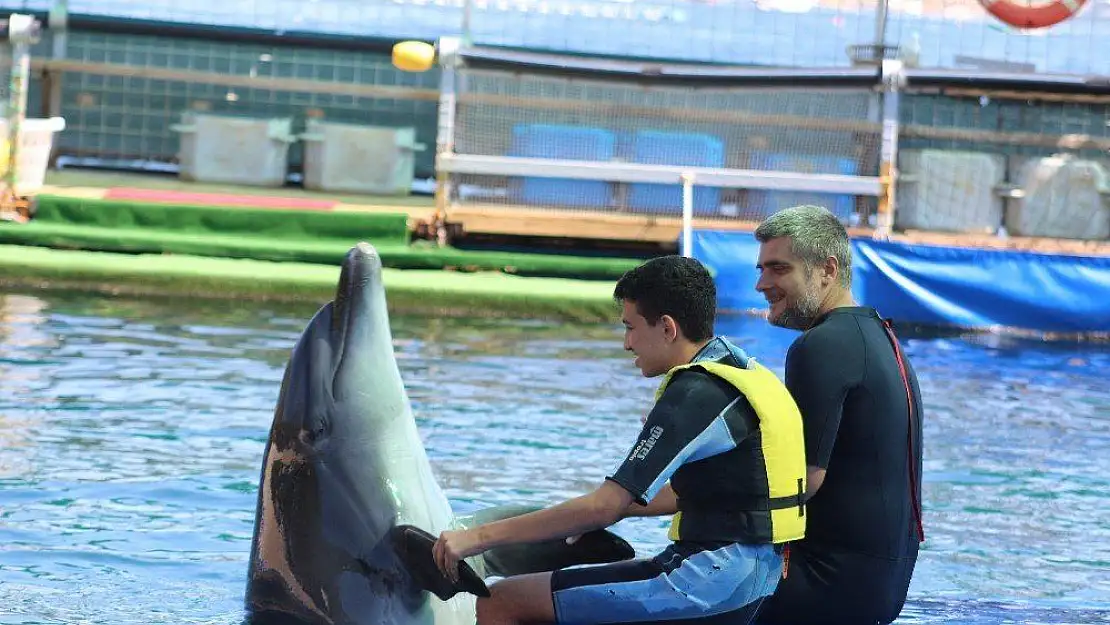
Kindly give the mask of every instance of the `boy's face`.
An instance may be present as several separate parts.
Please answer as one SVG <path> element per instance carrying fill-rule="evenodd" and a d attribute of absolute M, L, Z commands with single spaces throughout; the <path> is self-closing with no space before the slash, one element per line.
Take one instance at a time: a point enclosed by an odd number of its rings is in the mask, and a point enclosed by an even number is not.
<path fill-rule="evenodd" d="M 653 377 L 667 373 L 671 367 L 671 351 L 677 337 L 677 327 L 672 319 L 668 316 L 661 317 L 656 324 L 652 325 L 639 312 L 634 302 L 627 300 L 622 301 L 622 322 L 625 328 L 624 348 L 636 354 L 635 364 L 641 371 L 644 377 Z"/>

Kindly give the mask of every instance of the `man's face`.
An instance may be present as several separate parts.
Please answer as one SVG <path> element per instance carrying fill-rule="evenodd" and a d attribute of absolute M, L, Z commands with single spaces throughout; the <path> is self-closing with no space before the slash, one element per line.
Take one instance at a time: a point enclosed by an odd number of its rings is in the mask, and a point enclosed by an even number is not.
<path fill-rule="evenodd" d="M 635 364 L 641 371 L 644 377 L 654 377 L 666 373 L 669 369 L 669 351 L 674 338 L 668 339 L 669 334 L 667 318 L 662 318 L 653 326 L 639 312 L 634 302 L 622 300 L 622 322 L 625 328 L 624 348 L 636 354 Z"/>
<path fill-rule="evenodd" d="M 827 289 L 819 278 L 819 267 L 808 271 L 803 262 L 793 254 L 791 238 L 779 237 L 761 243 L 757 267 L 761 272 L 755 288 L 767 299 L 769 306 L 769 321 L 774 325 L 786 328 L 800 330 L 808 328 L 817 317 Z"/>

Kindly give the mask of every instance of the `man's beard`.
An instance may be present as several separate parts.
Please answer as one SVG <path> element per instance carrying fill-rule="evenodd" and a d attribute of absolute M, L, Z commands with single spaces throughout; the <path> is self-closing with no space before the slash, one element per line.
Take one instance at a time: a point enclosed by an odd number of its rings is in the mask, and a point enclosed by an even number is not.
<path fill-rule="evenodd" d="M 797 302 L 786 308 L 776 317 L 769 319 L 773 325 L 794 330 L 804 330 L 810 327 L 819 314 L 821 303 L 820 297 L 813 283 L 807 280 L 803 292 Z"/>

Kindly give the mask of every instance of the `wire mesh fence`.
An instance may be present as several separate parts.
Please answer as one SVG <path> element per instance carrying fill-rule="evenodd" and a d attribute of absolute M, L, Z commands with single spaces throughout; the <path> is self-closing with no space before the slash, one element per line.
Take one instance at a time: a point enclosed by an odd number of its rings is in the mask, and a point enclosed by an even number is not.
<path fill-rule="evenodd" d="M 1022 32 L 1002 25 L 972 0 L 891 0 L 883 34 L 875 33 L 875 2 L 836 0 L 655 1 L 589 0 L 323 0 L 308 3 L 285 0 L 168 1 L 68 0 L 72 15 L 211 26 L 213 37 L 152 36 L 82 29 L 75 18 L 60 57 L 53 54 L 50 32 L 33 50 L 38 77 L 30 83 L 29 114 L 49 110 L 43 71 L 57 78 L 52 94 L 68 127 L 56 140 L 59 156 L 174 163 L 181 140 L 172 128 L 187 110 L 254 117 L 292 117 L 298 130 L 311 118 L 384 126 L 413 126 L 421 143 L 436 144 L 439 74 L 399 72 L 384 52 L 236 40 L 226 28 L 254 28 L 277 34 L 295 31 L 342 35 L 433 38 L 466 31 L 474 41 L 558 52 L 782 66 L 823 67 L 851 65 L 850 48 L 883 39 L 910 67 L 971 68 L 977 71 L 1091 73 L 1110 74 L 1110 57 L 1098 53 L 1110 30 L 1108 0 L 1089 0 L 1075 17 L 1053 28 Z M 601 165 L 575 179 L 473 172 L 457 173 L 450 200 L 460 205 L 531 206 L 562 212 L 593 210 L 658 217 L 677 213 L 682 187 L 635 179 L 635 172 L 604 180 L 605 164 L 628 173 L 628 166 L 716 169 L 873 179 L 879 171 L 877 95 L 868 89 L 797 89 L 620 83 L 586 72 L 567 77 L 467 70 L 458 104 L 455 145 L 458 154 L 591 161 Z M 959 87 L 904 92 L 900 112 L 900 165 L 906 174 L 898 186 L 901 226 L 983 231 L 1005 225 L 1006 217 L 1058 188 L 1044 180 L 1090 180 L 1088 199 L 1071 204 L 1092 206 L 1105 171 L 1110 171 L 1110 98 L 1102 96 L 1002 94 Z M 869 193 L 776 189 L 725 176 L 720 187 L 699 182 L 694 203 L 699 216 L 747 220 L 788 204 L 818 203 L 830 206 L 850 224 L 872 224 L 877 200 Z M 0 9 L 49 12 L 55 0 L 0 0 Z M 416 175 L 433 176 L 435 153 L 417 153 Z M 966 196 L 990 204 L 989 217 L 967 208 Z M 294 170 L 303 156 L 295 145 L 288 156 Z M 920 183 L 922 171 L 945 184 Z M 945 219 L 927 221 L 917 206 Z M 1029 185 L 1038 185 L 1041 194 L 1023 195 Z M 1102 232 L 1098 223 L 1084 232 Z"/>
<path fill-rule="evenodd" d="M 969 95 L 916 94 L 903 101 L 899 162 L 902 171 L 895 225 L 899 228 L 1093 240 L 1110 239 L 1110 97 L 1071 101 L 1032 100 L 1014 95 L 1008 98 Z"/>
<path fill-rule="evenodd" d="M 863 88 L 824 89 L 678 86 L 640 82 L 633 84 L 586 78 L 531 75 L 517 71 L 465 70 L 460 74 L 453 147 L 457 155 L 536 159 L 531 174 L 503 175 L 469 172 L 456 175 L 453 201 L 457 207 L 464 204 L 509 205 L 572 211 L 598 211 L 674 217 L 682 214 L 682 190 L 677 181 L 681 171 L 713 170 L 717 179 L 727 183 L 731 174 L 741 184 L 739 171 L 830 175 L 836 177 L 877 176 L 880 123 L 868 119 L 875 109 L 872 94 Z M 866 197 L 824 192 L 783 191 L 761 187 L 758 174 L 747 174 L 741 182 L 749 187 L 711 185 L 699 181 L 693 195 L 694 213 L 700 217 L 752 220 L 791 204 L 819 202 L 830 205 L 846 221 L 866 220 L 870 207 Z M 553 160 L 590 163 L 572 179 L 549 176 Z M 674 183 L 630 182 L 637 176 L 647 180 L 659 166 L 670 169 Z"/>
<path fill-rule="evenodd" d="M 624 82 L 581 68 L 572 75 L 551 76 L 519 67 L 512 70 L 464 69 L 459 71 L 447 202 L 449 215 L 509 207 L 531 211 L 681 219 L 684 208 L 696 218 L 752 222 L 783 208 L 800 204 L 823 204 L 850 226 L 876 226 L 881 132 L 875 88 L 796 88 L 714 85 L 691 86 L 639 76 L 635 82 Z M 899 109 L 895 228 L 904 229 L 1104 240 L 1110 233 L 1110 96 L 1003 92 L 936 87 L 906 89 Z M 681 180 L 691 175 L 693 192 L 684 196 Z"/>
<path fill-rule="evenodd" d="M 60 113 L 66 118 L 69 130 L 60 137 L 59 155 L 171 164 L 176 162 L 180 141 L 172 127 L 189 111 L 264 119 L 293 118 L 295 131 L 302 130 L 309 119 L 392 127 L 414 126 L 420 141 L 435 143 L 436 74 L 405 74 L 391 67 L 388 56 L 379 53 L 303 48 L 243 42 L 206 41 L 180 38 L 73 31 L 67 34 L 66 59 L 41 61 L 60 75 Z M 431 176 L 434 154 L 420 154 L 415 167 L 419 176 Z M 290 153 L 291 167 L 299 166 L 302 150 L 297 145 Z"/>

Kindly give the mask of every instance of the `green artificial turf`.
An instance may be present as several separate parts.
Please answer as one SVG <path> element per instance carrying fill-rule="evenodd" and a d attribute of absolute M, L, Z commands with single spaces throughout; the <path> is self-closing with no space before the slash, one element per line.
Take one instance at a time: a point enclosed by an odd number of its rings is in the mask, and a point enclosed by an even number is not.
<path fill-rule="evenodd" d="M 340 267 L 317 264 L 173 255 L 135 255 L 0 245 L 0 284 L 11 287 L 73 290 L 146 296 L 197 297 L 232 299 L 327 302 L 334 297 Z M 612 282 L 514 276 L 501 273 L 466 273 L 438 270 L 383 270 L 383 279 L 391 312 L 461 316 L 523 317 L 583 321 L 613 321 L 617 315 Z"/>
<path fill-rule="evenodd" d="M 433 269 L 452 268 L 470 271 L 498 271 L 522 275 L 614 280 L 640 262 L 636 259 L 467 250 L 436 246 L 424 241 L 411 243 L 406 214 L 359 211 L 324 211 L 166 204 L 80 198 L 40 195 L 34 219 L 28 224 L 0 223 L 0 243 L 75 250 L 159 254 L 171 254 L 339 265 L 349 248 L 359 241 L 368 241 L 376 246 L 386 267 L 405 269 Z"/>

